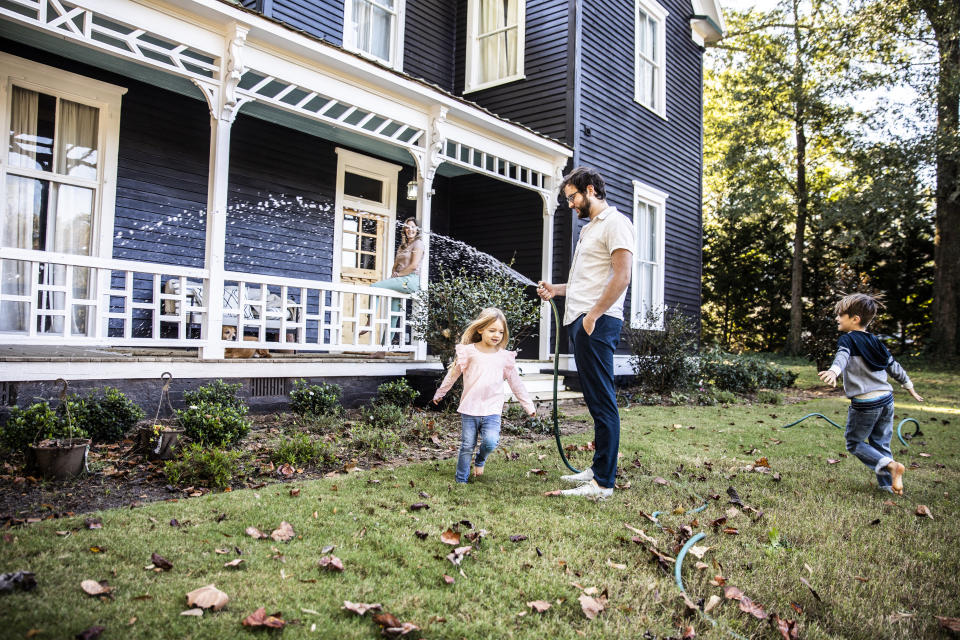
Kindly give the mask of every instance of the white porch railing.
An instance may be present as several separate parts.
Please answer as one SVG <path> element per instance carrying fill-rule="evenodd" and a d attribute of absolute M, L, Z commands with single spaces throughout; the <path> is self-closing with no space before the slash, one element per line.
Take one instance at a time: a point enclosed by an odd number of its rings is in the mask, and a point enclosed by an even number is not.
<path fill-rule="evenodd" d="M 414 347 L 408 322 L 412 301 L 411 296 L 379 288 L 233 272 L 225 272 L 223 327 L 210 328 L 218 337 L 208 342 L 205 330 L 209 282 L 206 269 L 17 249 L 1 248 L 0 253 L 0 342 L 10 345 L 140 346 L 149 347 L 197 347 L 220 341 L 225 348 L 278 349 L 305 351 L 412 351 Z"/>

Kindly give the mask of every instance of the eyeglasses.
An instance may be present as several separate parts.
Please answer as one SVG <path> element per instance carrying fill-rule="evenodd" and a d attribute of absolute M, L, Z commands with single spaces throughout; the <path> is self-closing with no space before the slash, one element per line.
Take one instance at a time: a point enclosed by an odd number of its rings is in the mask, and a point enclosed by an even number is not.
<path fill-rule="evenodd" d="M 568 204 L 568 205 L 572 205 L 577 194 L 583 193 L 582 192 L 578 190 L 573 193 L 573 194 L 564 196 Z"/>

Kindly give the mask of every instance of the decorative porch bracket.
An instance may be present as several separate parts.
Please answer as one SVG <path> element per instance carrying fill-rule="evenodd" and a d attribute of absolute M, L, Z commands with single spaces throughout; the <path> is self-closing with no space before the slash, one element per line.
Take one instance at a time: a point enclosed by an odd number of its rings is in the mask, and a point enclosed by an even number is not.
<path fill-rule="evenodd" d="M 207 303 L 207 312 L 203 319 L 201 358 L 205 360 L 224 358 L 224 346 L 222 341 L 224 276 L 225 272 L 225 249 L 230 142 L 231 128 L 240 107 L 252 98 L 237 94 L 237 86 L 245 71 L 242 60 L 244 44 L 250 27 L 232 22 L 225 37 L 227 55 L 221 59 L 220 84 L 215 84 L 201 80 L 193 79 L 207 100 L 211 116 L 205 250 L 205 268 L 208 272 L 208 279 L 205 284 Z"/>

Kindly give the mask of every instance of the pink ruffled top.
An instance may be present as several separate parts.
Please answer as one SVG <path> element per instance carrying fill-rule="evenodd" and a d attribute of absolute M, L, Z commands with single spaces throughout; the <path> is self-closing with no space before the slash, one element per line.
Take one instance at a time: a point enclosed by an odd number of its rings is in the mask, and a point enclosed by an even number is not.
<path fill-rule="evenodd" d="M 459 343 L 456 347 L 456 357 L 453 365 L 435 394 L 434 401 L 438 401 L 443 398 L 462 373 L 464 378 L 463 391 L 458 409 L 459 413 L 476 416 L 499 415 L 502 411 L 505 398 L 502 381 L 506 380 L 525 411 L 529 414 L 535 412 L 535 407 L 520 378 L 515 362 L 517 353 L 501 349 L 493 353 L 484 353 L 478 350 L 475 344 L 464 345 Z"/>

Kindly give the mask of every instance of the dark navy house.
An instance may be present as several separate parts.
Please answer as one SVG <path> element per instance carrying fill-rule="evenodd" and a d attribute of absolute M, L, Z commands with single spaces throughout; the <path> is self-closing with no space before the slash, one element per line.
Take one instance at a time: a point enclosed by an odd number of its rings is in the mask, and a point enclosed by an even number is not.
<path fill-rule="evenodd" d="M 531 280 L 565 281 L 578 229 L 568 208 L 557 203 L 558 180 L 574 165 L 592 165 L 608 178 L 608 200 L 636 222 L 635 265 L 628 308 L 635 325 L 649 309 L 700 307 L 703 46 L 722 36 L 723 17 L 715 0 L 0 0 L 0 193 L 0 401 L 43 394 L 61 376 L 75 388 L 105 384 L 141 385 L 145 397 L 166 370 L 183 386 L 200 379 L 225 378 L 244 381 L 249 398 L 282 396 L 292 378 L 335 379 L 356 390 L 434 363 L 408 329 L 412 297 L 369 285 L 390 275 L 399 221 L 416 216 L 430 252 L 431 232 L 457 239 L 507 262 Z M 521 346 L 534 371 L 550 355 L 552 314 L 544 308 L 538 337 Z M 428 286 L 430 261 L 424 260 L 422 284 Z"/>

